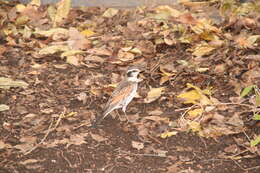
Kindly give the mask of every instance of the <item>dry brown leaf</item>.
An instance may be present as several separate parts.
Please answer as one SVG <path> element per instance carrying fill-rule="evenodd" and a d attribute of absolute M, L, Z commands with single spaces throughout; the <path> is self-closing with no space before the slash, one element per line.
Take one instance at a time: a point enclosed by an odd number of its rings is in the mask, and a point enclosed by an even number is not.
<path fill-rule="evenodd" d="M 79 60 L 77 56 L 68 56 L 66 59 L 66 61 L 67 63 L 72 65 L 79 66 Z"/>
<path fill-rule="evenodd" d="M 85 134 L 80 133 L 82 134 L 74 134 L 70 136 L 69 142 L 67 146 L 72 145 L 70 144 L 79 145 L 86 143 L 85 138 L 85 136 L 88 134 L 83 133 Z"/>
<path fill-rule="evenodd" d="M 100 135 L 96 134 L 90 133 L 90 135 L 92 138 L 93 139 L 98 142 L 103 142 L 108 140 L 108 139 Z"/>
<path fill-rule="evenodd" d="M 163 93 L 165 89 L 164 87 L 159 87 L 161 88 L 151 88 L 150 91 L 149 91 L 147 96 L 144 100 L 145 103 L 150 103 L 158 99 Z"/>
<path fill-rule="evenodd" d="M 130 53 L 131 52 L 126 52 L 122 50 L 119 50 L 118 55 L 117 55 L 119 60 L 124 61 L 122 62 L 130 61 L 134 59 L 134 54 Z"/>
<path fill-rule="evenodd" d="M 192 55 L 194 55 L 198 57 L 204 56 L 205 55 L 209 55 L 215 48 L 216 50 L 216 48 L 206 43 L 201 43 L 203 44 L 197 44 L 195 48 L 194 47 Z"/>
<path fill-rule="evenodd" d="M 34 147 L 34 144 L 30 143 L 22 143 L 24 144 L 19 144 L 14 146 L 14 148 L 18 149 L 19 150 L 23 153 L 25 153 Z"/>
<path fill-rule="evenodd" d="M 132 141 L 132 147 L 138 150 L 140 150 L 144 148 L 144 143 L 135 141 Z"/>
<path fill-rule="evenodd" d="M 69 31 L 67 29 L 63 28 L 52 28 L 49 30 L 40 30 L 39 28 L 35 28 L 37 29 L 32 33 L 36 35 L 36 36 L 39 35 L 47 37 L 52 37 L 53 40 L 58 40 L 68 38 L 69 34 Z"/>
<path fill-rule="evenodd" d="M 106 48 L 105 47 L 101 47 L 99 48 L 94 48 L 87 50 L 87 53 L 94 55 L 112 56 L 112 52 Z"/>
<path fill-rule="evenodd" d="M 11 147 L 11 145 L 10 144 L 6 144 L 6 143 L 0 140 L 0 149 L 12 148 Z"/>
<path fill-rule="evenodd" d="M 21 163 L 23 165 L 32 164 L 38 162 L 39 162 L 39 160 L 33 159 L 28 159 L 26 160 L 18 162 Z"/>
<path fill-rule="evenodd" d="M 161 121 L 165 122 L 169 122 L 169 118 L 165 118 L 158 116 L 147 116 L 142 119 L 151 120 L 157 122 Z"/>
<path fill-rule="evenodd" d="M 76 28 L 72 27 L 70 28 L 69 29 L 69 38 L 67 42 L 68 42 L 68 45 L 71 49 L 76 50 L 80 50 L 89 48 L 91 43 L 86 39 L 84 35 L 79 32 Z"/>

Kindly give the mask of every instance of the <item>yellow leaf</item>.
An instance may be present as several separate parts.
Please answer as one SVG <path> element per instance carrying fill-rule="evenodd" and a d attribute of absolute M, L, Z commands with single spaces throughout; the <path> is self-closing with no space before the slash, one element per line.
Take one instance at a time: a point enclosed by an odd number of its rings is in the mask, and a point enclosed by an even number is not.
<path fill-rule="evenodd" d="M 168 137 L 170 137 L 177 134 L 179 132 L 175 131 L 171 131 L 169 132 L 165 132 L 161 134 L 160 133 L 160 137 L 164 139 Z"/>
<path fill-rule="evenodd" d="M 48 30 L 41 30 L 37 28 L 36 28 L 35 32 L 32 33 L 37 34 L 47 37 L 50 37 L 56 35 L 64 35 L 62 36 L 67 37 L 69 33 L 70 32 L 66 29 L 62 28 L 52 28 Z"/>
<path fill-rule="evenodd" d="M 111 18 L 117 14 L 119 10 L 114 8 L 110 8 L 108 9 L 103 13 L 103 17 Z"/>
<path fill-rule="evenodd" d="M 29 84 L 28 84 L 25 82 L 21 80 L 13 80 L 9 78 L 1 77 L 0 78 L 0 88 L 3 89 L 10 89 L 12 87 L 20 87 L 27 88 Z"/>
<path fill-rule="evenodd" d="M 178 95 L 177 97 L 183 99 L 184 99 L 184 103 L 187 104 L 191 103 L 193 104 L 197 104 L 199 100 L 201 97 L 199 93 L 195 90 L 191 90 L 191 91 L 186 92 Z"/>
<path fill-rule="evenodd" d="M 215 47 L 208 45 L 210 44 L 203 43 L 202 44 L 198 44 L 194 49 L 192 55 L 196 55 L 194 56 L 200 57 L 205 55 L 209 55 L 215 48 Z"/>
<path fill-rule="evenodd" d="M 170 80 L 170 77 L 168 76 L 165 76 L 161 77 L 160 81 L 160 85 L 161 85 Z"/>
<path fill-rule="evenodd" d="M 95 34 L 96 33 L 91 30 L 87 29 L 84 30 L 80 33 L 87 37 L 89 37 Z"/>
<path fill-rule="evenodd" d="M 150 103 L 154 101 L 160 97 L 165 89 L 164 87 L 159 87 L 161 88 L 151 88 L 149 92 L 148 93 L 148 94 L 144 101 L 146 103 Z"/>
<path fill-rule="evenodd" d="M 19 13 L 24 12 L 22 11 L 26 8 L 25 5 L 21 4 L 17 4 L 16 7 L 17 12 L 21 12 Z"/>
<path fill-rule="evenodd" d="M 161 77 L 160 81 L 160 85 L 161 85 L 171 79 L 172 76 L 175 75 L 175 72 L 172 73 L 166 72 L 162 66 L 160 66 L 160 71 L 161 71 L 163 76 Z"/>
<path fill-rule="evenodd" d="M 84 52 L 85 51 L 77 50 L 69 50 L 64 52 L 61 54 L 62 59 L 64 57 L 66 57 L 71 56 L 79 54 L 83 54 Z"/>
<path fill-rule="evenodd" d="M 21 16 L 17 18 L 15 22 L 16 27 L 17 26 L 26 24 L 29 20 L 29 17 L 27 16 Z"/>
<path fill-rule="evenodd" d="M 39 52 L 40 56 L 41 55 L 53 54 L 59 52 L 64 52 L 70 50 L 68 47 L 69 46 L 61 45 L 52 45 L 54 46 L 49 46 L 42 48 Z"/>
<path fill-rule="evenodd" d="M 33 5 L 35 5 L 39 7 L 41 4 L 41 0 L 31 0 L 30 4 Z"/>
<path fill-rule="evenodd" d="M 189 116 L 189 118 L 196 118 L 196 117 L 201 115 L 203 113 L 203 109 L 196 109 L 192 110 L 188 112 Z"/>
<path fill-rule="evenodd" d="M 174 75 L 176 73 L 170 73 L 165 71 L 161 65 L 160 68 L 161 73 L 162 71 L 163 76 L 167 76 L 170 77 Z"/>
<path fill-rule="evenodd" d="M 47 10 L 49 16 L 52 22 L 56 21 L 55 20 L 56 13 L 57 11 L 55 7 L 51 5 L 50 5 Z"/>
<path fill-rule="evenodd" d="M 181 12 L 177 11 L 179 10 L 174 9 L 167 5 L 162 5 L 160 6 L 159 6 L 155 9 L 158 14 L 162 14 L 167 18 L 171 16 L 172 17 L 176 17 L 180 16 Z"/>
<path fill-rule="evenodd" d="M 142 54 L 142 51 L 141 50 L 137 48 L 134 48 L 128 51 L 132 52 L 130 53 L 141 54 Z"/>
<path fill-rule="evenodd" d="M 212 104 L 211 100 L 205 95 L 206 93 L 204 92 L 210 92 L 207 90 L 202 90 L 199 88 L 193 85 L 188 83 L 187 86 L 188 88 L 192 88 L 195 89 L 181 94 L 176 97 L 183 99 L 184 99 L 184 103 L 186 104 L 193 103 L 191 104 L 196 104 L 200 103 L 201 105 L 205 105 Z"/>
<path fill-rule="evenodd" d="M 60 0 L 57 4 L 57 9 L 54 22 L 54 26 L 55 28 L 57 24 L 61 22 L 66 18 L 67 18 L 67 17 L 69 13 L 71 4 L 71 0 Z"/>
<path fill-rule="evenodd" d="M 202 131 L 202 129 L 200 123 L 193 121 L 192 121 L 188 123 L 189 125 L 189 129 L 193 132 L 198 132 Z"/>

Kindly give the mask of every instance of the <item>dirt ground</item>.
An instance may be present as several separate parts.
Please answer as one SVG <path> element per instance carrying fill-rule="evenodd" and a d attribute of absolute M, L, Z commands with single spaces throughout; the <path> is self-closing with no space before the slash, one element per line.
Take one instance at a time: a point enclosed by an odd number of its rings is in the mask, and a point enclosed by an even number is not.
<path fill-rule="evenodd" d="M 257 101 L 260 83 L 260 68 L 259 48 L 260 20 L 259 13 L 249 12 L 242 16 L 228 16 L 217 15 L 223 6 L 217 3 L 206 4 L 208 11 L 199 4 L 184 4 L 174 7 L 125 9 L 116 11 L 99 8 L 85 8 L 71 9 L 67 18 L 57 22 L 54 28 L 49 6 L 25 6 L 17 9 L 17 3 L 1 3 L 0 68 L 0 76 L 13 81 L 19 80 L 27 83 L 21 83 L 5 88 L 0 79 L 0 104 L 8 105 L 9 109 L 0 111 L 0 173 L 90 173 L 95 172 L 128 173 L 156 173 L 160 172 L 175 173 L 260 173 L 260 160 L 259 145 L 253 146 L 249 143 L 260 134 L 260 120 L 252 120 L 253 116 L 259 114 L 259 105 Z M 127 108 L 128 123 L 121 110 L 110 114 L 95 129 L 89 126 L 102 111 L 105 104 L 114 89 L 115 84 L 121 80 L 127 67 L 141 63 L 146 68 L 140 76 L 143 80 L 138 87 L 138 95 Z M 240 94 L 246 86 L 255 86 L 242 99 Z M 70 49 L 64 48 L 44 49 L 59 44 L 70 45 Z M 186 103 L 179 97 L 182 93 L 186 93 L 192 102 Z M 201 114 L 188 114 L 192 110 L 202 110 Z M 57 27 L 66 29 L 61 31 L 50 30 Z M 210 15 L 213 23 L 205 22 Z M 71 53 L 71 50 L 79 50 L 83 52 Z M 195 95 L 190 96 L 188 91 L 194 91 Z M 237 8 L 244 4 L 232 4 Z M 177 16 L 173 9 L 180 11 Z M 206 88 L 212 94 L 206 94 Z M 63 52 L 71 54 L 62 56 Z M 26 20 L 20 16 L 28 16 Z M 41 31 L 51 31 L 48 34 Z M 201 45 L 207 48 L 202 50 Z M 188 83 L 193 85 L 187 88 Z M 194 99 L 198 94 L 199 98 Z"/>

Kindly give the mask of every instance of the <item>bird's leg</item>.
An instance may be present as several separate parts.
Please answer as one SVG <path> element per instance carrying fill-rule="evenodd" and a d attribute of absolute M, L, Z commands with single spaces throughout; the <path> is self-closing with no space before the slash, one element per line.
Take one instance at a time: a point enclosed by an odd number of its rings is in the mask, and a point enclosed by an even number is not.
<path fill-rule="evenodd" d="M 129 120 L 127 116 L 125 111 L 123 111 L 127 121 L 128 124 L 129 122 Z"/>

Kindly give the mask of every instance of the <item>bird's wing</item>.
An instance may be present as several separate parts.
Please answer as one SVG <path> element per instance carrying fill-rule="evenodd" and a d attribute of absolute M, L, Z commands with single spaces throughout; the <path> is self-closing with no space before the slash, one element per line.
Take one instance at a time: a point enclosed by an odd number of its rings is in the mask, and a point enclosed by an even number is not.
<path fill-rule="evenodd" d="M 110 97 L 110 98 L 105 107 L 104 106 L 104 111 L 102 116 L 97 117 L 95 122 L 93 123 L 93 127 L 94 127 L 98 124 L 113 110 L 119 108 L 116 106 L 120 106 L 125 99 L 127 98 L 134 88 L 134 84 L 133 86 L 132 83 L 127 81 L 123 81 L 119 83 L 119 84 Z"/>
<path fill-rule="evenodd" d="M 134 89 L 132 84 L 130 82 L 126 81 L 122 82 L 121 82 L 112 94 L 106 106 L 105 105 L 105 110 L 106 110 L 117 105 L 121 104 L 122 102 L 123 101 L 129 96 L 133 89 Z"/>

